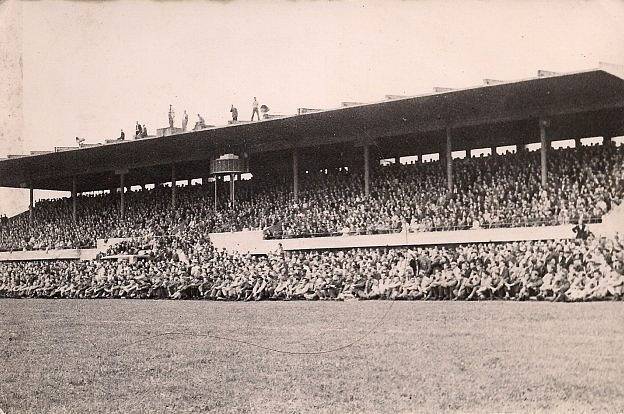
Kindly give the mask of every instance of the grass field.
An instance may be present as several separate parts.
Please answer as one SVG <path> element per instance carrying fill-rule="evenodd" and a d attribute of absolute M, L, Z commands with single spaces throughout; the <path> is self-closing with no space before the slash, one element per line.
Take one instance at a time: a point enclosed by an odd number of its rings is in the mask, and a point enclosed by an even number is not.
<path fill-rule="evenodd" d="M 432 302 L 270 302 L 248 303 L 99 300 L 0 300 L 0 409 L 7 413 L 160 412 L 429 412 L 450 411 L 473 412 L 491 411 L 624 412 L 624 303 L 569 304 L 490 302 L 486 303 Z M 150 336 L 173 331 L 228 336 L 290 351 L 316 351 L 343 345 L 366 332 L 386 313 L 391 308 L 377 330 L 348 349 L 323 355 L 291 355 L 269 352 L 236 342 L 186 336 Z"/>

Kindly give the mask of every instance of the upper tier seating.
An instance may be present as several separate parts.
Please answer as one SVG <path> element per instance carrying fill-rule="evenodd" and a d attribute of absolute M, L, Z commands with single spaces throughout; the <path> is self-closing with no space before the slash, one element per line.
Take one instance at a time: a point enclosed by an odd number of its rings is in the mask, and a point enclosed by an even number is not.
<path fill-rule="evenodd" d="M 310 237 L 343 234 L 369 234 L 407 230 L 420 232 L 456 229 L 514 227 L 597 221 L 616 204 L 620 204 L 624 195 L 624 152 L 622 148 L 608 145 L 551 151 L 548 158 L 549 170 L 547 187 L 543 188 L 540 181 L 539 152 L 454 160 L 454 191 L 449 193 L 446 186 L 445 168 L 439 163 L 377 167 L 372 170 L 371 196 L 363 196 L 361 174 L 344 170 L 301 174 L 299 199 L 294 202 L 290 183 L 276 179 L 237 181 L 236 204 L 228 207 L 227 194 L 220 190 L 219 209 L 214 211 L 213 184 L 179 188 L 175 212 L 170 209 L 170 189 L 164 187 L 127 193 L 125 217 L 119 218 L 119 194 L 79 197 L 76 224 L 71 221 L 71 199 L 39 201 L 35 206 L 33 223 L 23 214 L 4 222 L 0 230 L 0 251 L 35 250 L 94 247 L 96 239 L 174 234 L 194 229 L 206 232 L 235 231 L 246 229 L 269 229 L 269 237 Z"/>

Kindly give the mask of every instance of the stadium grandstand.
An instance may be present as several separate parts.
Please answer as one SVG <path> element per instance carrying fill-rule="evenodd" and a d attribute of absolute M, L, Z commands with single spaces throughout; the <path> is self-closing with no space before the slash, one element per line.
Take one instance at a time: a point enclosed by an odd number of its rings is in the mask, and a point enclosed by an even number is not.
<path fill-rule="evenodd" d="M 565 74 L 539 73 L 537 78 L 507 82 L 485 80 L 483 86 L 457 90 L 443 88 L 431 94 L 409 97 L 389 95 L 385 101 L 367 104 L 349 103 L 333 110 L 299 110 L 299 114 L 191 131 L 163 131 L 162 136 L 69 148 L 0 160 L 0 186 L 30 189 L 30 210 L 2 221 L 0 232 L 0 297 L 119 298 L 198 298 L 219 300 L 306 299 L 546 299 L 556 301 L 621 299 L 624 292 L 624 241 L 618 234 L 624 215 L 624 151 L 613 139 L 624 134 L 624 77 L 608 66 L 593 70 Z M 72 197 L 33 203 L 36 190 L 70 191 Z M 571 140 L 570 148 L 555 148 L 556 141 Z M 583 139 L 600 136 L 599 143 L 583 145 Z"/>

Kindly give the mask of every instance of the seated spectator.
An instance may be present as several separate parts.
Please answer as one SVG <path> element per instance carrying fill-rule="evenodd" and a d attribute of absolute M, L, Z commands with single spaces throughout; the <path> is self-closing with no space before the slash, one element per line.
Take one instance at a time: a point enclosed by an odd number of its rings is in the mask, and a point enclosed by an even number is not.
<path fill-rule="evenodd" d="M 198 120 L 195 125 L 194 130 L 198 130 L 203 129 L 206 127 L 205 121 L 201 115 L 199 114 L 197 114 Z"/>

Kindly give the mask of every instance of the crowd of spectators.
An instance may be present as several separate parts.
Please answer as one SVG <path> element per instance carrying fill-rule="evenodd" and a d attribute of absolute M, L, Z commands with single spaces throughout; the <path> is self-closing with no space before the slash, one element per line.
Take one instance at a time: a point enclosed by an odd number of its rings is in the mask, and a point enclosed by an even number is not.
<path fill-rule="evenodd" d="M 141 238 L 114 247 L 101 257 L 92 261 L 0 262 L 0 297 L 25 298 L 134 298 L 232 300 L 337 300 L 360 299 L 421 300 L 539 300 L 564 301 L 621 300 L 624 293 L 624 239 L 617 236 L 613 239 L 599 238 L 501 243 L 469 244 L 443 247 L 371 248 L 330 251 L 277 251 L 267 256 L 244 255 L 216 249 L 199 229 L 191 229 L 185 235 Z M 135 260 L 109 260 L 111 256 L 121 254 L 142 256 Z"/>
<path fill-rule="evenodd" d="M 208 186 L 196 186 L 178 189 L 178 209 L 173 213 L 170 209 L 170 188 L 160 186 L 156 189 L 127 192 L 125 196 L 125 213 L 122 219 L 119 214 L 119 193 L 110 194 L 81 196 L 77 205 L 77 222 L 72 221 L 72 208 L 71 199 L 40 200 L 35 207 L 36 220 L 31 224 L 28 214 L 22 214 L 8 220 L 8 224 L 0 229 L 0 251 L 33 250 L 45 250 L 71 248 L 86 248 L 95 247 L 97 239 L 106 239 L 120 237 L 157 236 L 175 233 L 189 226 L 196 226 L 209 223 L 205 220 L 198 224 L 199 217 L 204 218 L 212 211 L 213 201 L 207 202 L 210 192 Z"/>
<path fill-rule="evenodd" d="M 257 186 L 257 190 L 239 200 L 233 209 L 224 209 L 215 216 L 215 229 L 222 231 L 239 230 L 244 226 L 264 229 L 270 226 L 274 237 L 308 237 L 345 234 L 368 234 L 407 231 L 417 232 L 461 229 L 536 226 L 598 221 L 615 204 L 621 203 L 624 192 L 624 150 L 608 145 L 552 151 L 549 155 L 549 173 L 546 187 L 542 187 L 539 152 L 522 152 L 512 155 L 454 160 L 454 187 L 452 192 L 447 191 L 445 166 L 440 163 L 386 166 L 374 168 L 370 197 L 362 195 L 362 176 L 346 170 L 315 172 L 303 175 L 298 201 L 293 201 L 288 184 L 280 186 Z"/>
<path fill-rule="evenodd" d="M 344 169 L 301 174 L 299 200 L 293 200 L 291 186 L 282 176 L 237 182 L 236 202 L 230 206 L 226 191 L 220 191 L 219 207 L 215 211 L 213 183 L 179 188 L 175 212 L 170 209 L 170 188 L 161 186 L 151 190 L 126 192 L 124 219 L 119 218 L 119 194 L 109 194 L 79 197 L 76 224 L 72 220 L 71 199 L 39 201 L 35 206 L 33 223 L 26 214 L 9 219 L 0 227 L 0 250 L 38 250 L 93 247 L 97 239 L 174 234 L 188 227 L 200 227 L 207 232 L 224 232 L 251 229 L 267 230 L 268 237 L 310 237 L 331 235 L 370 234 L 406 231 L 419 232 L 443 230 L 535 226 L 597 221 L 615 204 L 620 204 L 624 195 L 624 152 L 621 147 L 607 145 L 551 151 L 548 158 L 549 170 L 547 186 L 541 186 L 539 153 L 523 151 L 517 154 L 454 160 L 454 189 L 449 193 L 446 184 L 446 168 L 440 163 L 381 166 L 373 168 L 370 196 L 363 196 L 361 173 Z"/>

